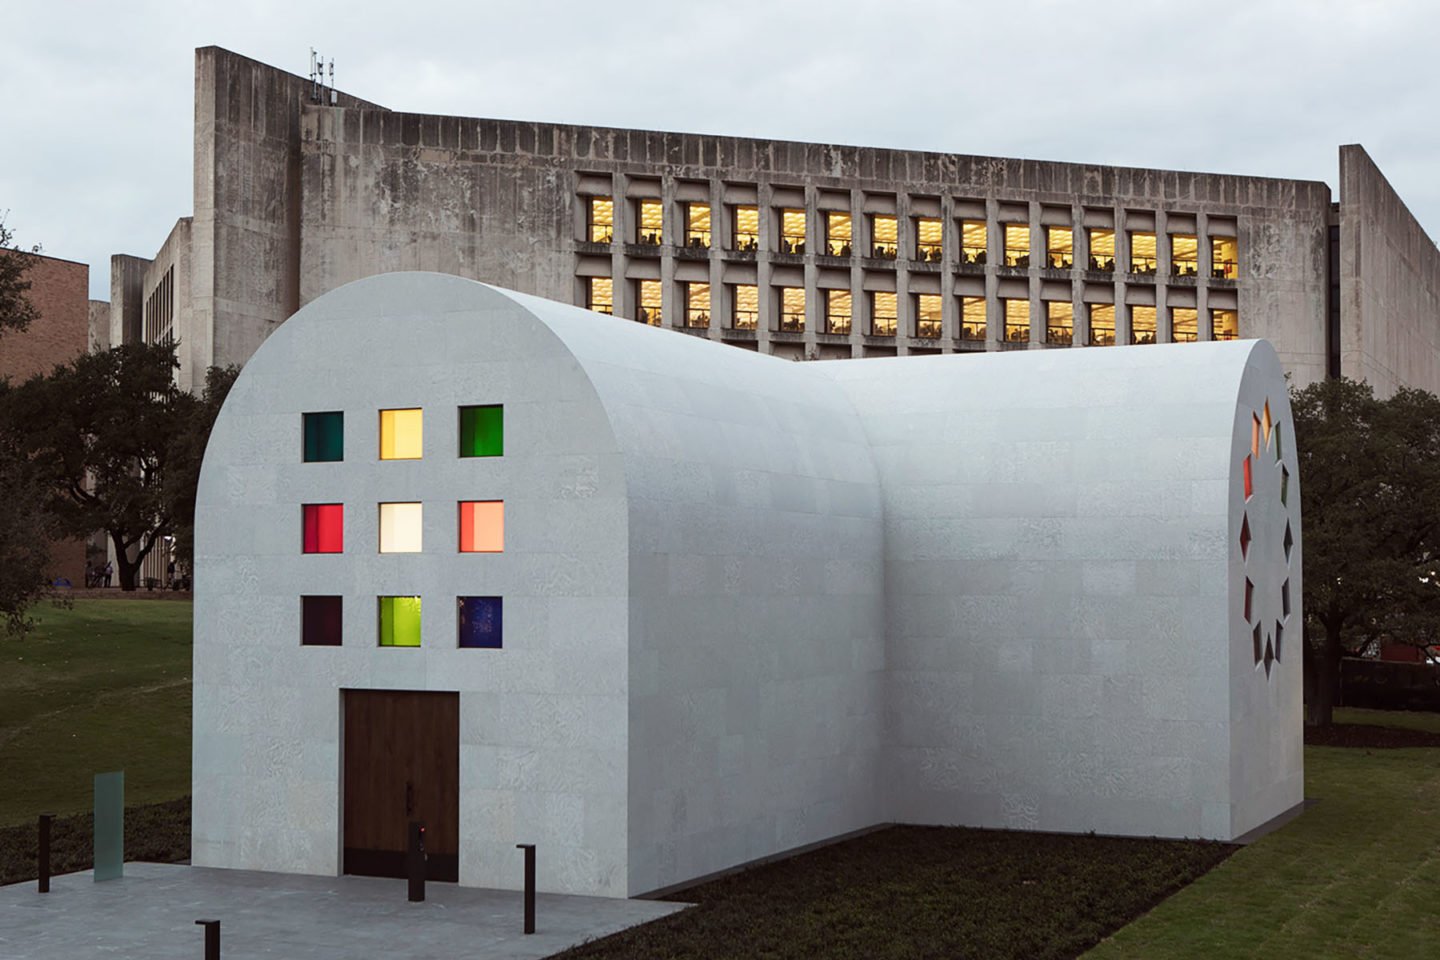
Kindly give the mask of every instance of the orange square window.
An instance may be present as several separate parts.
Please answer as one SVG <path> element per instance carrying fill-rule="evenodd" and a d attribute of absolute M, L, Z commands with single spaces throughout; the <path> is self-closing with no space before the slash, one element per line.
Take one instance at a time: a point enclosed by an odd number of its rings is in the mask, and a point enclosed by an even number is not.
<path fill-rule="evenodd" d="M 504 501 L 461 501 L 459 505 L 459 523 L 460 529 L 459 552 L 504 552 Z"/>

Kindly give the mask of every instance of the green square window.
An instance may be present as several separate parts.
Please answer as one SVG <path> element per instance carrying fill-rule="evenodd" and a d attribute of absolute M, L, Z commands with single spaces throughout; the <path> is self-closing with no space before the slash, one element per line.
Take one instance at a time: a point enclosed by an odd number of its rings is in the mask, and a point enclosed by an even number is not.
<path fill-rule="evenodd" d="M 459 457 L 490 457 L 503 455 L 503 406 L 497 405 L 460 407 L 460 434 Z"/>
<path fill-rule="evenodd" d="M 336 462 L 343 461 L 343 412 L 325 412 L 321 413 L 304 413 L 303 418 L 303 462 Z"/>
<path fill-rule="evenodd" d="M 383 647 L 419 647 L 421 643 L 421 598 L 417 596 L 383 596 L 378 598 L 379 616 L 379 645 Z"/>

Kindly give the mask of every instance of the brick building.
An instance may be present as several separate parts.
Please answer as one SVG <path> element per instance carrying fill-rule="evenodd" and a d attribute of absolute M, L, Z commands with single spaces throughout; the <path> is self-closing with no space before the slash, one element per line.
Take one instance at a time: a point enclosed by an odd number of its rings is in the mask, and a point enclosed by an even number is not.
<path fill-rule="evenodd" d="M 92 322 L 97 345 L 108 342 L 108 306 L 102 302 L 89 301 L 89 268 L 86 264 L 37 254 L 26 274 L 31 286 L 27 296 L 39 314 L 25 331 L 0 334 L 0 376 L 17 382 L 45 373 L 87 351 L 92 345 Z M 80 540 L 65 540 L 53 545 L 53 578 L 66 578 L 77 586 L 83 584 L 87 545 Z"/>

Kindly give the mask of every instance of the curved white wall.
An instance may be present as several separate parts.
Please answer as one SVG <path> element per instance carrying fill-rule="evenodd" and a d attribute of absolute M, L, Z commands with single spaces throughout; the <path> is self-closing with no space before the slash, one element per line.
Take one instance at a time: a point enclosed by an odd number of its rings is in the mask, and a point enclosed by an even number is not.
<path fill-rule="evenodd" d="M 816 364 L 846 389 L 869 435 L 885 490 L 888 817 L 899 821 L 1124 834 L 1231 838 L 1300 801 L 1300 672 L 1296 657 L 1268 676 L 1254 671 L 1249 632 L 1242 619 L 1243 572 L 1239 563 L 1237 430 L 1249 446 L 1249 408 L 1261 392 L 1284 404 L 1283 374 L 1268 343 L 1249 341 Z M 1268 741 L 1239 733 L 1241 722 L 1267 726 Z"/>
<path fill-rule="evenodd" d="M 198 497 L 193 855 L 196 864 L 324 873 L 340 868 L 340 689 L 459 690 L 461 719 L 461 883 L 514 888 L 515 842 L 541 845 L 541 890 L 631 896 L 886 820 L 1231 839 L 1301 800 L 1298 629 L 1268 671 L 1253 659 L 1251 625 L 1285 620 L 1275 584 L 1290 580 L 1291 622 L 1300 623 L 1298 487 L 1281 368 L 1268 344 L 1245 342 L 818 363 L 789 362 L 437 274 L 393 274 L 356 282 L 314 301 L 269 338 L 241 375 L 214 428 Z M 505 553 L 456 554 L 455 501 L 505 499 Z M 455 457 L 455 407 L 504 404 L 506 455 L 491 460 Z M 456 649 L 455 596 L 505 597 L 505 649 Z M 418 593 L 426 600 L 420 650 L 376 647 L 375 596 Z M 377 410 L 418 406 L 427 411 L 423 460 L 377 462 Z M 395 500 L 425 503 L 424 551 L 379 556 L 375 505 Z M 344 594 L 346 642 L 341 648 L 299 646 L 299 596 Z M 300 504 L 346 503 L 345 554 L 301 555 Z M 300 463 L 302 412 L 346 411 L 345 462 Z M 1250 417 L 1268 401 L 1281 446 L 1251 451 Z M 1276 505 L 1280 468 L 1291 471 L 1288 505 Z M 1246 557 L 1237 544 L 1242 519 L 1254 537 Z M 1295 538 L 1288 561 L 1279 550 L 1287 520 Z M 1255 584 L 1249 620 L 1243 605 L 1245 579 Z M 1253 457 L 1248 499 L 1240 464 Z"/>

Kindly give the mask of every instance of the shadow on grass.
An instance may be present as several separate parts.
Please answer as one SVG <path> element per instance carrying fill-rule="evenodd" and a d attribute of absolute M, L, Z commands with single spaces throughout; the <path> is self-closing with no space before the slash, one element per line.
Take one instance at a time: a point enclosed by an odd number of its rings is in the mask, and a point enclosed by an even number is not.
<path fill-rule="evenodd" d="M 189 796 L 168 802 L 128 807 L 125 812 L 124 856 L 127 861 L 182 862 L 190 856 L 190 800 Z M 51 874 L 56 875 L 89 869 L 93 866 L 93 814 L 78 814 L 56 818 L 52 825 Z M 37 824 L 30 824 L 0 828 L 0 885 L 34 880 L 37 876 Z"/>
<path fill-rule="evenodd" d="M 566 960 L 613 958 L 835 958 L 1072 958 L 1222 862 L 1238 847 L 1214 842 L 1116 838 L 940 827 L 895 826 L 799 856 L 734 874 L 665 898 L 698 904 L 692 909 L 558 954 Z"/>

